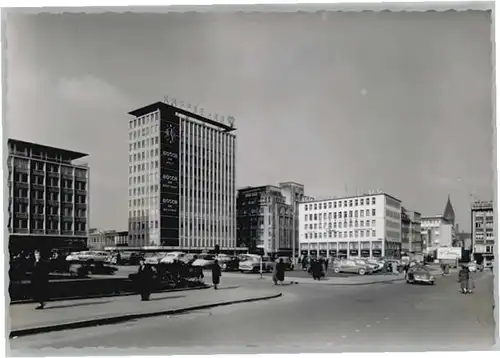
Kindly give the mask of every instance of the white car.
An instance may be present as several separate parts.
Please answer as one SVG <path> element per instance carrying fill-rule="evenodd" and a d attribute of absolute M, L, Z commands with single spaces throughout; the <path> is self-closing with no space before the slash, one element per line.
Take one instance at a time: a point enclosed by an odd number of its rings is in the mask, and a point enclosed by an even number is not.
<path fill-rule="evenodd" d="M 373 272 L 376 272 L 382 270 L 384 263 L 376 260 L 370 259 L 366 260 L 362 260 L 365 261 L 371 268 L 372 266 Z"/>
<path fill-rule="evenodd" d="M 204 268 L 210 268 L 214 265 L 216 257 L 213 255 L 200 255 L 192 264 L 192 266 L 196 266 Z"/>
<path fill-rule="evenodd" d="M 164 257 L 165 257 L 166 253 L 162 252 L 158 253 L 148 253 L 144 256 L 145 264 L 154 265 L 159 264 Z"/>
<path fill-rule="evenodd" d="M 105 252 L 95 251 L 84 251 L 82 252 L 72 253 L 66 257 L 66 261 L 75 261 L 96 262 L 107 262 L 109 259 L 109 253 Z"/>
<path fill-rule="evenodd" d="M 175 259 L 176 260 L 181 260 L 181 261 L 185 258 L 186 254 L 182 252 L 168 252 L 170 253 L 166 253 L 162 258 L 160 262 L 166 264 L 173 263 Z"/>
<path fill-rule="evenodd" d="M 239 270 L 242 272 L 260 272 L 261 262 L 262 259 L 262 272 L 271 272 L 273 269 L 273 263 L 269 257 L 262 257 L 258 255 L 246 255 L 246 260 L 239 263 Z"/>

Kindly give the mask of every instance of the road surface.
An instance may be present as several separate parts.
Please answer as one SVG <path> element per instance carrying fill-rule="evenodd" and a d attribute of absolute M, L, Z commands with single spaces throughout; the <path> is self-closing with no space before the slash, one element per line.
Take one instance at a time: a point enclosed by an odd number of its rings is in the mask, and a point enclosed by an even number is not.
<path fill-rule="evenodd" d="M 133 349 L 152 354 L 152 347 L 169 347 L 169 354 L 180 353 L 197 353 L 201 347 L 214 353 L 225 351 L 220 347 L 244 347 L 234 350 L 239 352 L 246 347 L 253 351 L 270 352 L 285 346 L 288 351 L 339 351 L 462 350 L 474 350 L 487 349 L 494 343 L 493 296 L 493 274 L 477 273 L 476 292 L 472 295 L 459 294 L 455 275 L 438 279 L 436 286 L 410 285 L 402 282 L 398 283 L 348 287 L 321 285 L 292 285 L 274 288 L 284 293 L 283 297 L 275 300 L 223 307 L 176 316 L 144 319 L 122 324 L 43 334 L 18 338 L 10 341 L 11 347 L 16 353 L 25 354 L 30 350 L 71 347 L 79 349 L 87 347 L 99 347 Z M 269 287 L 269 281 L 232 279 L 226 278 L 226 285 L 239 284 L 256 288 Z M 32 351 L 31 354 L 55 354 L 50 351 Z M 110 353 L 106 350 L 93 353 Z"/>

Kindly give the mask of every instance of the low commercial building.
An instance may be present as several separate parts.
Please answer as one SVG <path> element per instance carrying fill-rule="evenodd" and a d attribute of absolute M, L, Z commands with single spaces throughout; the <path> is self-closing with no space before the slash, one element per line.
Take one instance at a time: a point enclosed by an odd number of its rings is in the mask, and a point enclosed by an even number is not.
<path fill-rule="evenodd" d="M 110 247 L 129 246 L 128 237 L 128 231 L 105 230 L 93 228 L 89 230 L 89 233 L 87 241 L 87 247 L 92 250 L 103 250 Z"/>
<path fill-rule="evenodd" d="M 305 201 L 299 204 L 299 237 L 301 256 L 324 256 L 346 258 L 364 257 L 368 258 L 379 257 L 400 257 L 401 251 L 401 201 L 388 194 L 379 192 L 350 197 L 334 198 Z"/>

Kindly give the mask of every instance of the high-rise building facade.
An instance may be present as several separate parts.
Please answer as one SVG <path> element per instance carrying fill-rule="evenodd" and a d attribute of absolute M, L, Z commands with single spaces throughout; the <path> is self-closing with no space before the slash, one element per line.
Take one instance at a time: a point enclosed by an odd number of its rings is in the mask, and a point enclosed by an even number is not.
<path fill-rule="evenodd" d="M 472 205 L 471 209 L 472 233 L 472 248 L 474 254 L 480 254 L 484 257 L 494 257 L 494 251 L 495 240 L 494 233 L 494 214 L 493 201 L 475 201 Z"/>
<path fill-rule="evenodd" d="M 291 254 L 293 233 L 293 206 L 288 204 L 285 197 L 282 193 L 281 188 L 273 185 L 256 187 L 249 187 L 238 190 L 237 203 L 237 228 L 238 246 L 248 248 L 250 253 L 271 254 L 277 254 L 285 255 Z"/>
<path fill-rule="evenodd" d="M 301 255 L 312 256 L 325 256 L 346 258 L 351 257 L 399 257 L 401 252 L 401 201 L 385 193 L 377 193 L 352 197 L 336 198 L 306 201 L 299 204 L 299 236 Z"/>
<path fill-rule="evenodd" d="M 86 246 L 89 216 L 89 166 L 85 163 L 74 162 L 88 154 L 12 139 L 8 139 L 8 181 L 9 199 L 8 210 L 9 216 L 7 225 L 9 233 L 9 247 L 12 252 L 31 249 L 46 250 L 55 248 L 82 249 Z"/>
<path fill-rule="evenodd" d="M 162 102 L 158 102 L 128 113 L 134 117 L 129 122 L 129 241 L 131 246 L 164 246 L 190 250 L 212 249 L 217 244 L 223 249 L 236 248 L 236 211 L 235 160 L 236 138 L 233 127 L 212 120 Z"/>

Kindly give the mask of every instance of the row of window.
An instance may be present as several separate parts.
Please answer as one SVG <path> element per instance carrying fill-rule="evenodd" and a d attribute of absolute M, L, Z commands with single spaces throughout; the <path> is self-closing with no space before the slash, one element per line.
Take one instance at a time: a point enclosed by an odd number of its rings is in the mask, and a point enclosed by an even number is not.
<path fill-rule="evenodd" d="M 15 213 L 28 214 L 28 204 L 22 203 L 17 205 Z M 45 208 L 43 205 L 33 205 L 31 213 L 34 214 L 44 214 Z M 47 213 L 50 215 L 59 215 L 59 206 L 47 206 Z M 73 208 L 63 207 L 63 216 L 73 216 Z M 76 209 L 76 217 L 86 217 L 87 212 L 86 209 Z"/>
<path fill-rule="evenodd" d="M 317 203 L 305 204 L 305 210 L 322 210 L 327 209 L 337 208 L 345 207 L 343 208 L 350 207 L 361 205 L 370 205 L 370 198 L 360 198 L 359 200 L 357 199 L 342 200 L 330 202 Z M 376 197 L 371 197 L 371 204 L 374 205 L 376 204 Z M 343 207 L 342 205 L 343 202 Z"/>
<path fill-rule="evenodd" d="M 306 233 L 305 236 L 306 239 L 337 238 L 357 238 L 362 237 L 360 238 L 369 237 L 375 237 L 376 235 L 376 230 L 353 230 L 349 231 L 339 232 L 334 231 L 326 232 L 322 232 Z"/>
<path fill-rule="evenodd" d="M 45 229 L 50 230 L 59 230 L 60 223 L 61 225 L 61 230 L 66 231 L 72 231 L 73 223 L 69 221 L 68 222 L 64 221 L 61 223 L 58 220 L 47 220 L 45 223 L 46 226 Z M 44 229 L 44 221 L 42 220 L 35 219 L 31 221 L 31 229 L 42 230 Z M 14 222 L 14 228 L 28 229 L 28 219 L 19 219 Z M 75 231 L 85 232 L 86 228 L 86 222 L 75 222 Z M 10 222 L 9 225 L 10 228 Z"/>
<path fill-rule="evenodd" d="M 367 226 L 365 227 L 370 227 L 370 221 L 368 220 L 364 221 L 362 220 L 358 222 L 357 220 L 353 223 L 352 219 L 349 223 L 346 221 L 344 221 L 342 226 L 342 222 L 338 222 L 338 227 L 339 229 L 343 228 L 362 227 Z M 324 223 L 324 226 L 322 223 L 316 224 L 318 223 L 310 224 L 305 224 L 304 228 L 307 230 L 328 229 L 326 228 L 332 229 L 332 226 L 335 230 L 337 228 L 337 224 L 336 222 L 334 223 L 328 223 Z M 376 225 L 376 221 L 372 219 L 371 223 L 372 227 Z"/>
<path fill-rule="evenodd" d="M 358 216 L 358 210 L 353 211 L 351 209 L 350 211 L 332 212 L 326 213 L 320 214 L 322 213 L 316 214 L 304 214 L 304 221 L 311 221 L 333 219 L 340 219 L 349 217 L 350 218 L 354 217 L 357 218 Z M 359 216 L 362 217 L 366 216 L 366 217 L 370 216 L 370 209 L 364 210 L 359 210 Z M 376 216 L 376 209 L 372 209 L 371 212 L 372 216 Z"/>

